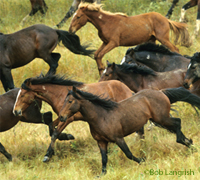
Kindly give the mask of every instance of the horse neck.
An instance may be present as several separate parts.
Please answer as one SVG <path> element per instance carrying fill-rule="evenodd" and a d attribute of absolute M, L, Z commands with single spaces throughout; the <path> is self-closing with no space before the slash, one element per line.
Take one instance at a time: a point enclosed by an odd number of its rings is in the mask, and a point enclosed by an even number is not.
<path fill-rule="evenodd" d="M 65 98 L 68 92 L 68 88 L 69 90 L 73 87 L 69 86 L 66 86 L 50 84 L 46 84 L 44 85 L 32 85 L 31 89 L 36 92 L 37 92 L 38 96 L 37 97 L 42 100 L 46 102 L 50 105 L 51 105 L 53 110 L 58 114 L 60 109 L 62 108 Z"/>

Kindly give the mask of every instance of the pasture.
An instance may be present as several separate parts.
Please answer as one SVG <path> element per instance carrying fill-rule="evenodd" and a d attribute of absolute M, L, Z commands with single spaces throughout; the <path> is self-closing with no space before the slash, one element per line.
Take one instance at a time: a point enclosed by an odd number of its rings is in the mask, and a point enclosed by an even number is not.
<path fill-rule="evenodd" d="M 96 142 L 92 137 L 87 123 L 79 121 L 70 124 L 64 132 L 72 134 L 76 140 L 66 141 L 57 141 L 55 146 L 56 152 L 49 163 L 43 163 L 42 161 L 51 140 L 48 133 L 48 128 L 44 125 L 27 124 L 19 122 L 15 127 L 8 131 L 0 133 L 0 142 L 4 145 L 6 149 L 13 156 L 13 160 L 11 163 L 0 153 L 0 180 L 29 180 L 42 179 L 49 180 L 56 179 L 61 180 L 65 179 L 72 180 L 89 180 L 100 174 L 101 164 L 101 156 Z M 187 179 L 192 180 L 200 178 L 200 119 L 191 106 L 185 103 L 176 103 L 177 107 L 172 107 L 177 110 L 179 114 L 172 112 L 173 115 L 182 119 L 182 130 L 185 135 L 193 140 L 194 146 L 189 149 L 175 142 L 176 136 L 163 129 L 156 127 L 151 131 L 148 132 L 145 125 L 145 140 L 139 142 L 134 134 L 127 136 L 125 139 L 132 153 L 138 157 L 142 155 L 146 155 L 146 161 L 139 165 L 126 157 L 116 144 L 109 144 L 108 151 L 108 156 L 107 173 L 105 177 L 101 177 L 102 180 L 132 180 L 139 179 L 152 180 L 157 179 L 161 180 L 172 179 Z M 45 17 L 38 13 L 26 21 L 22 27 L 19 22 L 30 12 L 30 2 L 27 0 L 0 0 L 0 32 L 7 34 L 12 33 L 34 24 L 42 23 L 51 27 L 57 24 L 63 17 L 71 5 L 73 0 L 45 0 L 48 6 L 48 10 Z M 97 82 L 100 79 L 95 60 L 89 57 L 73 54 L 62 45 L 56 47 L 55 52 L 59 52 L 61 56 L 57 70 L 57 73 L 66 74 L 74 80 L 89 83 Z M 153 11 L 166 15 L 171 4 L 171 0 L 164 1 L 160 0 L 104 0 L 104 9 L 113 12 L 122 12 L 131 15 L 135 15 Z M 36 59 L 25 66 L 12 70 L 13 79 L 16 87 L 20 87 L 21 83 L 27 78 L 37 76 L 41 73 L 47 73 L 49 68 L 47 64 L 41 59 Z M 97 31 L 93 25 L 88 23 L 76 33 L 80 37 L 81 43 L 87 42 L 91 42 L 93 48 L 97 49 L 102 43 L 97 34 Z M 128 47 L 117 47 L 103 57 L 103 64 L 106 65 L 106 60 L 119 64 L 124 55 Z M 178 46 L 181 54 L 192 56 L 195 52 L 200 51 L 200 35 L 193 39 L 193 45 L 189 48 Z M 187 26 L 192 37 L 193 36 L 196 22 L 196 12 L 197 6 L 188 10 L 186 15 L 189 21 Z M 178 21 L 180 17 L 180 12 L 182 5 L 187 3 L 179 1 L 179 6 L 175 7 L 171 20 Z M 52 110 L 50 106 L 43 102 L 42 112 L 46 112 Z M 68 31 L 71 19 L 69 19 L 61 29 Z M 2 85 L 0 82 L 0 94 L 5 93 Z M 53 113 L 54 120 L 58 115 Z"/>

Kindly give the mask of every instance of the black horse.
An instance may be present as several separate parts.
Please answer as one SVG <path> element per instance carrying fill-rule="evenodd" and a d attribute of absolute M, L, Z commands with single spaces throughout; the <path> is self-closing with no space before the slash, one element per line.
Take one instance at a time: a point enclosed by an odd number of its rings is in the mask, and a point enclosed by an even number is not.
<path fill-rule="evenodd" d="M 42 24 L 38 24 L 26 28 L 16 32 L 12 34 L 0 34 L 0 79 L 2 82 L 5 91 L 7 91 L 14 88 L 14 84 L 13 79 L 11 73 L 11 69 L 17 68 L 27 64 L 35 58 L 42 58 L 45 62 L 49 64 L 50 68 L 48 72 L 54 74 L 58 65 L 58 61 L 61 57 L 60 53 L 52 53 L 52 52 L 61 40 L 64 46 L 74 53 L 77 54 L 92 56 L 94 50 L 87 50 L 88 45 L 81 46 L 79 36 L 70 34 L 68 33 L 70 32 L 61 30 L 56 30 Z"/>
<path fill-rule="evenodd" d="M 198 34 L 200 27 L 200 0 L 190 0 L 189 2 L 182 6 L 181 12 L 181 16 L 179 21 L 182 22 L 186 22 L 185 15 L 186 10 L 195 6 L 198 5 L 197 16 L 196 22 L 196 26 L 195 35 L 199 35 Z M 174 8 L 177 4 L 180 1 L 178 0 L 173 0 L 172 4 L 166 16 L 168 18 L 170 18 L 172 14 Z"/>
<path fill-rule="evenodd" d="M 157 45 L 153 43 L 148 42 L 137 46 L 134 48 L 129 48 L 126 52 L 125 56 L 122 60 L 121 64 L 125 62 L 126 63 L 135 63 L 145 65 L 153 69 L 154 71 L 161 72 L 169 71 L 177 69 L 186 69 L 190 61 L 190 59 L 183 56 L 182 55 L 175 52 L 172 52 L 164 46 L 162 45 Z"/>

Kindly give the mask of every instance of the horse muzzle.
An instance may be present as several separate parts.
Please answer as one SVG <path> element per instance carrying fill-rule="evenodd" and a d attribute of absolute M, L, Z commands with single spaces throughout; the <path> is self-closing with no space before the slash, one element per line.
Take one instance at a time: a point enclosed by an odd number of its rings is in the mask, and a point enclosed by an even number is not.
<path fill-rule="evenodd" d="M 65 116 L 59 116 L 60 121 L 62 122 L 66 122 L 67 118 L 67 116 L 63 117 Z"/>
<path fill-rule="evenodd" d="M 13 113 L 15 116 L 22 116 L 22 111 L 20 110 L 14 110 Z"/>

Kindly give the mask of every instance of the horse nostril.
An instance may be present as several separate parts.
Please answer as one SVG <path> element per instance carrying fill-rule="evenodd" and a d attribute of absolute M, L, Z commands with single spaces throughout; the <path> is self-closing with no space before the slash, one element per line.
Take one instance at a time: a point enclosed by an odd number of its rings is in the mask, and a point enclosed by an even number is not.
<path fill-rule="evenodd" d="M 14 110 L 14 115 L 17 116 L 21 116 L 22 115 L 21 111 Z"/>
<path fill-rule="evenodd" d="M 188 83 L 184 82 L 183 86 L 187 89 L 189 89 L 189 87 Z"/>
<path fill-rule="evenodd" d="M 61 122 L 65 122 L 65 120 L 63 116 L 60 116 L 60 120 Z"/>

